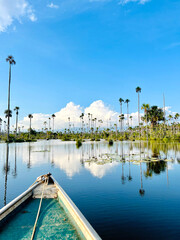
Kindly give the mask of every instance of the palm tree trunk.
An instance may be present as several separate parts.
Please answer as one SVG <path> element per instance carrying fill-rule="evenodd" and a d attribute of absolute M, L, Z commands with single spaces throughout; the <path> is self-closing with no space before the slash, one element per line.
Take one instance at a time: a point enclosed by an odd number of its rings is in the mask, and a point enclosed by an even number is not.
<path fill-rule="evenodd" d="M 122 114 L 122 102 L 121 104 L 121 116 Z M 122 131 L 122 119 L 121 121 L 121 133 Z"/>
<path fill-rule="evenodd" d="M 53 133 L 54 131 L 54 117 L 53 119 Z"/>
<path fill-rule="evenodd" d="M 31 126 L 31 117 L 30 120 L 30 125 L 29 134 L 29 138 L 30 138 Z"/>
<path fill-rule="evenodd" d="M 140 108 L 139 110 L 140 106 L 140 100 L 139 91 L 138 93 L 138 123 L 140 126 Z"/>
<path fill-rule="evenodd" d="M 9 62 L 9 79 L 8 94 L 8 119 L 7 134 L 7 141 L 9 141 L 9 133 L 10 119 L 10 91 L 11 77 L 11 65 Z"/>
<path fill-rule="evenodd" d="M 18 114 L 16 112 L 16 136 L 17 138 L 17 134 L 18 124 Z"/>
<path fill-rule="evenodd" d="M 127 102 L 127 125 L 129 129 L 129 109 L 128 106 L 129 108 L 128 104 Z"/>

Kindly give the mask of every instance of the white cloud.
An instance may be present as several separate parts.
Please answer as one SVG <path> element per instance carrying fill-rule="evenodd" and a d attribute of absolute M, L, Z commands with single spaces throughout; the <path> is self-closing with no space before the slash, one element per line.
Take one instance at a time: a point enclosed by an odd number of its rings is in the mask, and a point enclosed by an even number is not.
<path fill-rule="evenodd" d="M 18 20 L 20 23 L 22 17 L 27 17 L 32 21 L 36 21 L 36 17 L 34 13 L 34 11 L 29 3 L 25 0 L 0 0 L 0 32 L 6 31 L 7 27 L 11 25 L 12 24 L 14 20 Z"/>
<path fill-rule="evenodd" d="M 117 124 L 119 128 L 119 112 L 112 110 L 110 106 L 106 105 L 102 100 L 97 100 L 90 104 L 90 106 L 86 107 L 85 108 L 79 105 L 74 104 L 73 102 L 69 102 L 66 106 L 59 111 L 55 113 L 54 113 L 56 116 L 54 121 L 55 125 L 55 129 L 59 130 L 61 129 L 68 128 L 69 124 L 68 119 L 70 117 L 71 126 L 75 128 L 79 128 L 81 125 L 80 117 L 81 113 L 84 113 L 84 121 L 87 125 L 88 123 L 88 113 L 92 114 L 92 118 L 96 118 L 97 119 L 96 123 L 96 127 L 109 127 L 113 127 L 115 123 L 116 124 Z M 46 120 L 47 124 L 47 128 L 49 122 L 48 118 L 51 117 L 52 114 L 34 113 L 33 115 L 32 124 L 32 128 L 39 129 L 41 130 L 44 126 L 44 123 Z M 129 120 L 129 125 L 136 126 L 138 125 L 138 112 L 134 112 L 129 114 L 133 117 L 131 122 L 130 118 Z M 30 118 L 26 117 L 24 119 L 19 122 L 19 124 L 24 126 L 24 130 L 29 128 L 29 119 Z M 170 107 L 166 107 L 166 117 L 170 114 L 175 115 L 175 113 L 170 110 Z M 125 119 L 124 122 L 124 127 L 127 127 L 127 114 L 124 114 Z M 98 120 L 102 120 L 103 122 L 104 123 L 99 124 Z M 51 121 L 51 129 L 52 127 L 52 119 Z M 140 116 L 143 116 L 143 113 L 141 113 Z M 124 112 L 126 112 L 126 109 L 124 109 Z"/>
<path fill-rule="evenodd" d="M 47 7 L 57 9 L 59 8 L 59 6 L 51 2 L 51 3 L 47 5 Z"/>
<path fill-rule="evenodd" d="M 66 106 L 59 111 L 53 114 L 57 115 L 56 116 L 54 121 L 55 123 L 55 129 L 61 129 L 68 128 L 68 118 L 70 117 L 71 126 L 73 124 L 75 128 L 79 128 L 81 125 L 80 116 L 83 111 L 84 113 L 84 122 L 88 124 L 88 113 L 92 113 L 92 118 L 97 118 L 97 128 L 100 124 L 101 127 L 113 126 L 115 123 L 118 124 L 119 113 L 115 111 L 114 111 L 101 100 L 97 100 L 92 103 L 89 107 L 84 108 L 79 105 L 75 105 L 73 102 L 69 102 Z M 51 117 L 51 114 L 35 113 L 33 115 L 32 124 L 32 128 L 39 129 L 45 128 L 44 127 L 44 121 L 46 121 L 48 127 L 48 118 Z M 24 126 L 24 130 L 29 128 L 29 119 L 30 118 L 26 117 L 24 119 L 19 122 L 19 124 Z M 133 120 L 132 124 L 136 126 L 137 122 L 138 113 L 132 113 L 131 115 L 133 116 Z M 98 120 L 102 120 L 103 122 L 102 124 L 98 123 Z M 128 116 L 125 113 L 125 118 Z M 51 128 L 52 126 L 52 119 L 51 121 Z M 125 120 L 125 124 L 127 121 Z"/>
<path fill-rule="evenodd" d="M 149 0 L 120 0 L 119 4 L 122 5 L 123 5 L 127 4 L 131 2 L 135 2 L 139 4 L 146 4 L 144 3 L 151 1 Z"/>

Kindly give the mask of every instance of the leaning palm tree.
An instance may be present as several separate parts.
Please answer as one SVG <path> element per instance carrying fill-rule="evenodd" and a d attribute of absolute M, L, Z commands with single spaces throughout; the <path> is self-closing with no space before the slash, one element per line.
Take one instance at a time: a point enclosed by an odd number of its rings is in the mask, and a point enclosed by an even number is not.
<path fill-rule="evenodd" d="M 119 98 L 120 106 L 120 117 L 122 114 L 122 103 L 125 101 L 121 98 Z M 122 131 L 122 121 L 120 122 L 121 124 L 121 133 Z"/>
<path fill-rule="evenodd" d="M 53 124 L 53 133 L 54 131 L 54 118 L 56 117 L 55 114 L 52 114 Z"/>
<path fill-rule="evenodd" d="M 33 115 L 31 114 L 29 114 L 28 117 L 30 120 L 30 124 L 29 133 L 29 137 L 30 139 L 31 127 L 31 120 L 33 117 Z"/>
<path fill-rule="evenodd" d="M 17 105 L 14 109 L 15 112 L 16 110 L 16 132 L 15 133 L 17 138 L 17 133 L 18 125 L 18 121 L 19 107 Z"/>
<path fill-rule="evenodd" d="M 15 65 L 16 63 L 13 57 L 13 56 L 10 55 L 10 57 L 9 55 L 7 59 L 6 57 L 6 61 L 9 62 L 9 79 L 8 94 L 8 111 L 10 111 L 10 91 L 11 77 L 11 65 Z M 10 117 L 8 113 L 8 115 L 7 119 L 8 117 L 7 132 L 7 141 L 9 141 L 9 135 L 10 121 Z"/>
<path fill-rule="evenodd" d="M 129 129 L 129 104 L 130 100 L 128 99 L 126 99 L 125 102 L 127 105 L 127 125 Z"/>
<path fill-rule="evenodd" d="M 138 123 L 140 126 L 140 98 L 141 88 L 139 87 L 136 88 L 136 93 L 138 93 Z"/>

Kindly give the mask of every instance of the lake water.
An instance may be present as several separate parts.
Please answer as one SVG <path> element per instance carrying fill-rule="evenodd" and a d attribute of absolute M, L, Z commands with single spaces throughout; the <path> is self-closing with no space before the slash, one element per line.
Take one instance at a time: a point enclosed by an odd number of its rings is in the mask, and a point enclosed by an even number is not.
<path fill-rule="evenodd" d="M 180 144 L 177 143 L 173 144 L 137 142 L 116 142 L 111 147 L 105 142 L 84 142 L 82 146 L 78 150 L 74 142 L 62 142 L 59 140 L 51 140 L 49 141 L 40 141 L 33 143 L 13 143 L 8 145 L 4 143 L 0 143 L 0 207 L 2 207 L 28 188 L 35 180 L 37 176 L 51 172 L 56 179 L 102 238 L 104 239 L 180 239 Z M 148 160 L 153 156 L 153 162 Z M 157 161 L 157 157 L 162 160 Z"/>

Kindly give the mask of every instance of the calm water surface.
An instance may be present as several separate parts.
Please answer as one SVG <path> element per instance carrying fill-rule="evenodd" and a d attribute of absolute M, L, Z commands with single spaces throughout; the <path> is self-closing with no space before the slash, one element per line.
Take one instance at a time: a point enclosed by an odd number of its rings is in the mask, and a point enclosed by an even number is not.
<path fill-rule="evenodd" d="M 106 142 L 99 142 L 95 143 L 85 142 L 81 148 L 77 149 L 74 142 L 62 142 L 58 140 L 52 140 L 50 141 L 41 141 L 33 143 L 0 144 L 0 168 L 1 172 L 0 177 L 0 207 L 2 207 L 29 187 L 37 176 L 51 172 L 56 179 L 75 203 L 98 233 L 104 239 L 180 239 L 180 143 L 173 144 L 137 142 L 117 142 L 110 148 Z M 147 162 L 152 156 L 154 162 Z M 160 160 L 156 160 L 157 156 Z"/>

